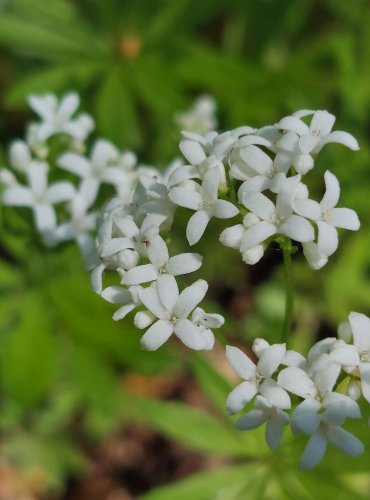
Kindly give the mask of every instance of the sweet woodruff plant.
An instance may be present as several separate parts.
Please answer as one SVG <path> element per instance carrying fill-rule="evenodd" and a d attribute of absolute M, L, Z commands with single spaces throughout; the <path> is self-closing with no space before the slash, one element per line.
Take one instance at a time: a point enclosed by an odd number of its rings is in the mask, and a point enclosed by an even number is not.
<path fill-rule="evenodd" d="M 30 96 L 29 104 L 40 120 L 28 126 L 26 140 L 12 142 L 9 152 L 9 167 L 1 170 L 0 176 L 3 187 L 2 204 L 31 208 L 37 230 L 46 246 L 54 246 L 66 241 L 76 241 L 91 275 L 92 288 L 101 298 L 118 306 L 112 319 L 119 320 L 131 313 L 136 327 L 145 331 L 141 339 L 142 348 L 154 351 L 174 336 L 192 350 L 211 350 L 215 341 L 213 330 L 221 328 L 225 320 L 221 315 L 206 311 L 200 305 L 207 292 L 208 284 L 201 278 L 180 291 L 176 277 L 196 271 L 202 266 L 202 256 L 191 251 L 171 256 L 166 240 L 176 222 L 176 207 L 184 207 L 193 211 L 186 226 L 186 238 L 191 247 L 207 233 L 207 227 L 212 217 L 227 220 L 227 226 L 219 236 L 220 244 L 234 249 L 248 266 L 262 260 L 267 247 L 273 242 L 281 247 L 286 277 L 286 311 L 281 343 L 270 345 L 266 339 L 256 339 L 252 347 L 257 363 L 237 347 L 226 345 L 226 355 L 232 367 L 242 380 L 228 396 L 226 406 L 230 414 L 240 413 L 248 404 L 248 411 L 235 422 L 239 429 L 250 430 L 265 424 L 267 444 L 273 449 L 279 447 L 284 428 L 290 424 L 293 434 L 307 434 L 307 444 L 301 459 L 301 469 L 308 470 L 317 465 L 324 456 L 328 442 L 352 457 L 364 451 L 362 442 L 343 428 L 347 420 L 362 418 L 358 401 L 361 397 L 370 402 L 370 319 L 361 313 L 351 312 L 347 321 L 339 326 L 337 338 L 327 338 L 314 344 L 306 357 L 287 348 L 292 319 L 291 254 L 301 247 L 309 266 L 315 270 L 322 268 L 338 247 L 338 229 L 359 230 L 360 222 L 354 210 L 340 207 L 340 186 L 335 174 L 327 170 L 324 175 L 325 193 L 320 201 L 311 199 L 304 179 L 313 169 L 316 156 L 328 143 L 336 143 L 354 150 L 359 149 L 356 139 L 346 132 L 333 130 L 335 117 L 326 111 L 300 110 L 274 124 L 257 129 L 245 126 L 221 133 L 215 132 L 214 102 L 208 97 L 200 98 L 189 112 L 177 115 L 177 121 L 192 131 L 183 131 L 179 147 L 184 159 L 175 159 L 164 172 L 152 167 L 141 165 L 132 151 L 119 151 L 109 140 L 97 139 L 86 154 L 86 139 L 95 126 L 92 117 L 76 113 L 79 103 L 78 95 L 70 92 L 59 101 L 54 95 Z M 100 207 L 103 184 L 112 186 L 116 195 Z M 59 181 L 48 183 L 49 166 L 53 161 L 59 168 Z M 117 285 L 104 287 L 106 272 L 115 273 Z M 50 143 L 58 143 L 58 154 L 52 158 Z"/>

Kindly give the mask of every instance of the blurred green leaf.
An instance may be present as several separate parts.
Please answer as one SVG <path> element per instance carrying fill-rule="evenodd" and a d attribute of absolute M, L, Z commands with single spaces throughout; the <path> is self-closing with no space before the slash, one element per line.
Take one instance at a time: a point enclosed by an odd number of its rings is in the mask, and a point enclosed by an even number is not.
<path fill-rule="evenodd" d="M 198 500 L 215 500 L 219 499 L 236 500 L 242 500 L 242 498 L 259 498 L 255 494 L 259 492 L 261 479 L 264 472 L 264 467 L 260 465 L 250 464 L 245 464 L 241 465 L 235 465 L 214 470 L 199 473 L 174 484 L 157 488 L 142 496 L 142 500 L 188 500 L 192 498 Z M 244 496 L 248 493 L 248 497 Z"/>
<path fill-rule="evenodd" d="M 15 399 L 25 406 L 31 406 L 43 397 L 47 392 L 55 372 L 56 346 L 43 305 L 43 297 L 34 293 L 27 293 L 22 298 L 22 306 L 19 321 L 13 331 L 9 333 L 2 350 L 2 376 L 5 394 Z"/>

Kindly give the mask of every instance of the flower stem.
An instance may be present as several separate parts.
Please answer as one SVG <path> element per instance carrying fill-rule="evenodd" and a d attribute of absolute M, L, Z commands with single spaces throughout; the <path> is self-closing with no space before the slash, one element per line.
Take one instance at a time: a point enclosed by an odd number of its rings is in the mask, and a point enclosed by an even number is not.
<path fill-rule="evenodd" d="M 285 286 L 285 311 L 283 327 L 282 332 L 282 342 L 287 342 L 291 329 L 292 325 L 293 315 L 293 284 L 292 261 L 291 255 L 293 251 L 290 240 L 288 244 L 281 245 L 283 253 L 284 264 Z"/>

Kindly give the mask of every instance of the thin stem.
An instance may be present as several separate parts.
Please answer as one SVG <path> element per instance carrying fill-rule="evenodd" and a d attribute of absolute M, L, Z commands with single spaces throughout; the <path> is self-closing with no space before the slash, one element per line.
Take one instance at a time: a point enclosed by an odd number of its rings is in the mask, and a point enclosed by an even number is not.
<path fill-rule="evenodd" d="M 288 244 L 282 245 L 283 254 L 284 262 L 285 286 L 285 313 L 282 334 L 282 342 L 287 342 L 291 329 L 292 325 L 293 315 L 293 284 L 292 261 L 291 255 L 292 249 L 290 242 Z"/>

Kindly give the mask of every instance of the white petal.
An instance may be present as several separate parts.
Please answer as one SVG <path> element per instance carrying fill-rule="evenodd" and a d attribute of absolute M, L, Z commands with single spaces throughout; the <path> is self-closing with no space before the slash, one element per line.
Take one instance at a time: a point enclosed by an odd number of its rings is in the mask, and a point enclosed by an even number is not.
<path fill-rule="evenodd" d="M 338 234 L 336 228 L 325 222 L 320 221 L 317 223 L 318 229 L 318 247 L 319 251 L 327 257 L 331 256 L 336 250 L 338 246 Z"/>
<path fill-rule="evenodd" d="M 128 238 L 122 237 L 118 237 L 120 238 L 114 238 L 108 241 L 104 244 L 103 245 L 101 250 L 100 251 L 100 255 L 102 258 L 111 256 L 118 252 L 119 252 L 124 249 L 131 248 L 132 248 L 133 244 L 132 240 Z"/>
<path fill-rule="evenodd" d="M 218 190 L 220 182 L 220 169 L 216 166 L 208 170 L 204 176 L 202 184 L 202 189 L 203 199 L 208 202 L 213 202 L 217 199 L 218 195 Z"/>
<path fill-rule="evenodd" d="M 205 350 L 209 348 L 208 343 L 206 339 L 202 334 L 200 328 L 196 326 L 193 322 L 187 319 L 180 319 L 173 329 L 177 337 L 188 347 L 195 350 Z"/>
<path fill-rule="evenodd" d="M 325 144 L 332 143 L 338 143 L 344 145 L 352 150 L 356 151 L 359 150 L 359 146 L 357 140 L 350 134 L 346 132 L 342 131 L 334 131 L 324 138 L 320 145 L 320 150 Z"/>
<path fill-rule="evenodd" d="M 179 296 L 179 291 L 176 280 L 173 276 L 169 275 L 160 275 L 157 280 L 157 287 L 158 293 L 160 300 L 167 311 L 171 311 L 174 307 L 176 303 Z"/>
<path fill-rule="evenodd" d="M 261 193 L 257 192 L 249 192 L 243 196 L 243 203 L 247 209 L 254 213 L 259 217 L 263 219 L 267 219 L 269 217 L 273 216 L 276 210 L 274 203 L 266 196 Z"/>
<path fill-rule="evenodd" d="M 93 290 L 93 291 L 99 294 L 102 292 L 102 276 L 105 269 L 105 264 L 100 264 L 93 269 L 91 273 L 90 280 L 91 286 Z"/>
<path fill-rule="evenodd" d="M 360 227 L 360 222 L 356 212 L 354 210 L 346 208 L 334 208 L 327 214 L 326 219 L 328 223 L 336 227 L 351 230 L 358 230 Z"/>
<path fill-rule="evenodd" d="M 234 388 L 228 396 L 226 402 L 227 410 L 229 414 L 235 414 L 242 410 L 247 403 L 252 400 L 257 393 L 257 387 L 255 382 L 244 381 Z"/>
<path fill-rule="evenodd" d="M 356 456 L 364 452 L 364 446 L 362 442 L 356 437 L 347 431 L 339 427 L 330 426 L 327 432 L 327 436 L 330 442 L 339 449 L 345 453 L 350 456 Z"/>
<path fill-rule="evenodd" d="M 325 436 L 322 432 L 317 432 L 311 436 L 308 442 L 301 458 L 300 464 L 302 471 L 307 471 L 312 469 L 321 462 L 325 454 L 327 445 L 327 440 Z"/>
<path fill-rule="evenodd" d="M 18 140 L 13 142 L 10 146 L 9 152 L 10 162 L 14 167 L 17 170 L 21 172 L 25 172 L 31 162 L 31 156 L 29 148 L 26 143 L 20 140 Z"/>
<path fill-rule="evenodd" d="M 349 313 L 349 320 L 351 327 L 353 335 L 353 342 L 357 349 L 360 354 L 365 351 L 370 351 L 370 319 L 365 314 L 354 312 Z"/>
<path fill-rule="evenodd" d="M 128 290 L 118 286 L 109 286 L 102 291 L 101 296 L 103 299 L 113 304 L 123 304 L 131 302 L 131 295 Z"/>
<path fill-rule="evenodd" d="M 299 135 L 304 135 L 309 133 L 309 129 L 307 125 L 301 120 L 298 118 L 294 116 L 287 116 L 279 121 L 276 125 L 277 128 L 282 129 L 287 131 L 291 131 L 296 133 Z"/>
<path fill-rule="evenodd" d="M 153 351 L 157 349 L 163 345 L 169 338 L 173 332 L 173 325 L 168 321 L 159 320 L 150 327 L 142 337 L 140 341 L 142 348 L 146 350 Z"/>
<path fill-rule="evenodd" d="M 297 241 L 302 242 L 306 242 L 313 241 L 315 236 L 313 227 L 308 220 L 304 218 L 297 215 L 291 215 L 284 223 L 279 226 L 279 232 Z"/>
<path fill-rule="evenodd" d="M 318 413 L 321 407 L 319 402 L 315 400 L 306 400 L 298 405 L 291 418 L 291 422 L 293 427 L 298 428 L 302 432 L 309 435 L 317 432 L 321 422 L 321 415 Z"/>
<path fill-rule="evenodd" d="M 19 206 L 26 206 L 31 207 L 34 203 L 34 196 L 32 192 L 29 188 L 19 186 L 7 188 L 3 193 L 2 200 L 4 205 Z"/>
<path fill-rule="evenodd" d="M 65 153 L 59 157 L 57 161 L 57 165 L 61 168 L 78 176 L 83 178 L 89 176 L 91 171 L 91 166 L 89 161 L 84 157 L 75 153 Z"/>
<path fill-rule="evenodd" d="M 245 230 L 242 224 L 240 224 L 227 228 L 220 233 L 219 241 L 225 246 L 236 249 L 240 248 L 242 237 Z"/>
<path fill-rule="evenodd" d="M 66 182 L 58 182 L 51 185 L 47 190 L 45 194 L 45 200 L 53 204 L 65 201 L 70 200 L 75 196 L 76 192 L 74 187 L 72 183 Z"/>
<path fill-rule="evenodd" d="M 340 187 L 339 182 L 336 176 L 329 171 L 326 171 L 324 175 L 325 181 L 326 190 L 324 195 L 320 203 L 323 211 L 327 211 L 332 209 L 337 205 L 340 195 Z"/>
<path fill-rule="evenodd" d="M 196 244 L 201 238 L 211 218 L 211 216 L 209 212 L 205 210 L 199 210 L 192 215 L 189 220 L 187 225 L 186 232 L 187 239 L 190 245 Z"/>
<path fill-rule="evenodd" d="M 102 173 L 105 169 L 108 163 L 115 160 L 118 160 L 118 152 L 112 143 L 104 139 L 98 139 L 95 143 L 92 149 L 91 157 L 91 161 L 94 167 L 94 170 Z"/>
<path fill-rule="evenodd" d="M 200 193 L 191 189 L 183 187 L 174 187 L 169 191 L 168 195 L 171 201 L 177 205 L 195 210 L 198 210 L 202 202 L 202 198 Z"/>
<path fill-rule="evenodd" d="M 35 222 L 37 229 L 41 232 L 49 231 L 53 230 L 56 226 L 57 221 L 55 211 L 51 205 L 43 203 L 45 204 L 39 204 L 34 206 L 34 210 Z"/>
<path fill-rule="evenodd" d="M 293 210 L 299 215 L 312 220 L 316 220 L 320 219 L 321 215 L 321 209 L 320 204 L 313 200 L 309 199 L 300 199 L 293 201 L 292 206 Z"/>
<path fill-rule="evenodd" d="M 43 197 L 45 192 L 47 188 L 47 183 L 48 183 L 46 166 L 43 164 L 39 164 L 37 165 L 32 165 L 28 168 L 27 173 L 28 178 L 30 186 L 32 190 L 37 197 Z"/>
<path fill-rule="evenodd" d="M 204 159 L 205 161 L 206 156 L 203 149 L 199 143 L 192 140 L 182 140 L 179 145 L 180 150 L 185 157 L 192 165 L 196 165 L 200 164 Z"/>
<path fill-rule="evenodd" d="M 166 268 L 167 272 L 175 276 L 179 275 L 186 274 L 193 272 L 197 270 L 201 267 L 203 258 L 200 254 L 194 253 L 184 253 L 171 257 L 168 261 Z"/>
<path fill-rule="evenodd" d="M 155 315 L 150 312 L 149 310 L 144 310 L 146 311 L 140 311 L 135 314 L 133 323 L 136 328 L 140 329 L 144 329 L 151 325 L 157 319 Z"/>
<path fill-rule="evenodd" d="M 217 218 L 225 219 L 230 218 L 236 216 L 239 212 L 239 210 L 235 205 L 228 201 L 219 199 L 215 201 L 213 206 L 212 215 Z"/>
<path fill-rule="evenodd" d="M 243 161 L 251 168 L 258 173 L 263 175 L 265 174 L 269 174 L 272 168 L 273 163 L 270 157 L 264 152 L 259 148 L 253 145 L 251 145 L 244 148 L 240 149 L 240 156 Z"/>
<path fill-rule="evenodd" d="M 361 377 L 361 389 L 364 396 L 367 401 L 370 402 L 370 362 L 361 362 L 359 366 L 360 373 Z"/>
<path fill-rule="evenodd" d="M 283 421 L 276 418 L 271 418 L 266 423 L 266 430 L 265 435 L 266 441 L 269 447 L 273 450 L 277 449 L 280 445 L 283 433 L 285 423 Z"/>
<path fill-rule="evenodd" d="M 70 118 L 77 109 L 79 107 L 80 101 L 79 97 L 77 93 L 72 92 L 66 94 L 62 99 L 58 111 L 58 116 L 61 120 L 66 121 Z"/>
<path fill-rule="evenodd" d="M 316 146 L 320 143 L 320 139 L 319 137 L 314 135 L 308 134 L 309 135 L 304 135 L 300 137 L 298 142 L 299 148 L 301 152 L 307 154 L 312 152 Z"/>
<path fill-rule="evenodd" d="M 281 409 L 287 409 L 291 408 L 291 403 L 290 398 L 287 392 L 273 379 L 269 378 L 262 383 L 259 388 L 259 392 L 271 405 Z"/>
<path fill-rule="evenodd" d="M 167 263 L 169 259 L 169 255 L 167 246 L 165 242 L 162 237 L 156 235 L 150 242 L 147 246 L 147 251 L 148 257 L 151 263 L 158 269 L 163 268 Z"/>
<path fill-rule="evenodd" d="M 260 261 L 264 254 L 264 250 L 265 250 L 263 245 L 258 245 L 256 246 L 251 248 L 247 250 L 242 252 L 242 261 L 249 265 L 254 265 L 258 262 Z"/>
<path fill-rule="evenodd" d="M 167 318 L 169 316 L 169 312 L 165 308 L 161 301 L 160 301 L 158 293 L 156 288 L 152 286 L 139 290 L 139 297 L 144 306 L 150 311 L 157 317 L 163 319 Z"/>
<path fill-rule="evenodd" d="M 179 184 L 184 181 L 195 178 L 200 178 L 199 173 L 196 167 L 189 165 L 184 165 L 186 166 L 181 166 L 175 169 L 169 176 L 167 184 L 169 188 L 173 187 Z"/>
<path fill-rule="evenodd" d="M 236 421 L 235 425 L 238 429 L 243 430 L 249 430 L 257 428 L 261 425 L 266 421 L 266 416 L 264 411 L 260 410 L 252 410 L 238 420 Z"/>
<path fill-rule="evenodd" d="M 319 110 L 314 113 L 311 121 L 310 128 L 311 132 L 317 134 L 318 132 L 321 137 L 324 137 L 329 134 L 335 122 L 335 116 L 329 113 L 325 110 Z"/>
<path fill-rule="evenodd" d="M 262 354 L 258 362 L 257 367 L 258 372 L 264 377 L 267 378 L 271 376 L 275 372 L 279 366 L 285 354 L 286 350 L 286 344 L 274 344 L 265 349 Z"/>
<path fill-rule="evenodd" d="M 204 280 L 198 280 L 188 287 L 183 290 L 179 296 L 172 312 L 179 318 L 186 318 L 190 313 L 203 299 L 206 293 L 208 288 L 208 283 Z"/>
<path fill-rule="evenodd" d="M 248 229 L 245 233 L 242 239 L 241 247 L 241 251 L 244 252 L 250 249 L 255 247 L 264 241 L 268 238 L 276 233 L 276 226 L 270 222 L 262 221 L 257 223 Z"/>
<path fill-rule="evenodd" d="M 288 391 L 299 396 L 303 398 L 313 397 L 316 393 L 316 389 L 314 383 L 305 371 L 299 368 L 293 367 L 289 367 L 284 369 L 279 373 L 278 378 L 278 383 L 284 388 Z"/>
<path fill-rule="evenodd" d="M 136 306 L 136 305 L 132 303 L 133 304 L 128 304 L 124 305 L 117 310 L 113 315 L 112 318 L 114 321 L 118 321 L 124 319 Z"/>
<path fill-rule="evenodd" d="M 296 367 L 304 369 L 306 363 L 306 359 L 299 353 L 295 351 L 291 350 L 287 350 L 281 362 L 281 364 L 282 364 L 289 367 Z"/>
<path fill-rule="evenodd" d="M 357 366 L 359 362 L 359 356 L 356 347 L 352 345 L 349 345 L 343 342 L 330 353 L 331 358 L 337 363 L 346 366 Z"/>
<path fill-rule="evenodd" d="M 33 95 L 28 97 L 28 102 L 30 106 L 39 116 L 45 120 L 49 120 L 52 119 L 57 107 L 57 100 L 55 96 L 51 94 L 46 94 L 41 96 Z"/>
<path fill-rule="evenodd" d="M 293 164 L 295 167 L 297 172 L 300 174 L 304 175 L 308 173 L 314 166 L 314 160 L 310 154 L 306 154 L 302 153 L 303 154 L 297 155 L 294 159 Z"/>
<path fill-rule="evenodd" d="M 317 244 L 313 242 L 309 242 L 307 243 L 303 243 L 303 252 L 306 258 L 308 263 L 312 269 L 317 270 L 323 267 L 327 263 L 328 257 L 323 254 L 320 250 Z"/>
<path fill-rule="evenodd" d="M 235 371 L 242 379 L 249 380 L 255 378 L 257 371 L 255 363 L 242 351 L 238 348 L 233 346 L 227 345 L 226 348 L 226 355 L 228 360 Z"/>
<path fill-rule="evenodd" d="M 122 282 L 126 285 L 136 285 L 156 280 L 158 276 L 158 270 L 154 265 L 150 264 L 144 264 L 146 265 L 141 265 L 133 268 L 126 272 L 123 278 Z"/>

